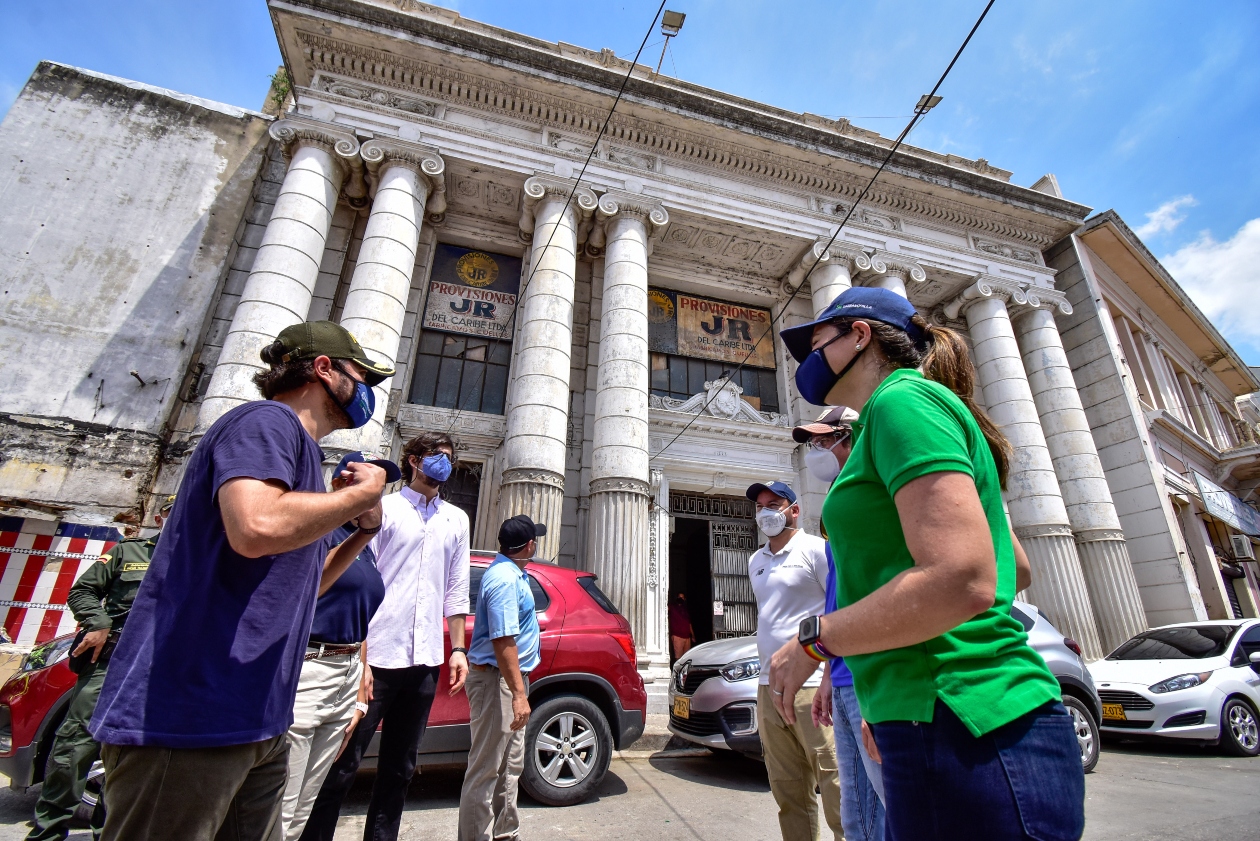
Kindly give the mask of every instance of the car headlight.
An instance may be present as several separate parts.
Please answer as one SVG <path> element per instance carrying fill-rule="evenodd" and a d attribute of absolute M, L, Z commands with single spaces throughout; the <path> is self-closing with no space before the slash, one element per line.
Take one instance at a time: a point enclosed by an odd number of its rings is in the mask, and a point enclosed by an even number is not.
<path fill-rule="evenodd" d="M 757 677 L 760 673 L 760 662 L 758 657 L 730 662 L 719 670 L 722 677 L 728 681 L 739 681 Z"/>
<path fill-rule="evenodd" d="M 74 636 L 66 636 L 35 647 L 23 658 L 20 667 L 21 672 L 28 672 L 37 671 L 52 666 L 68 657 L 74 640 Z"/>
<path fill-rule="evenodd" d="M 1190 688 L 1201 685 L 1207 681 L 1211 672 L 1185 674 L 1176 676 L 1150 686 L 1149 690 L 1154 693 L 1161 694 Z"/>

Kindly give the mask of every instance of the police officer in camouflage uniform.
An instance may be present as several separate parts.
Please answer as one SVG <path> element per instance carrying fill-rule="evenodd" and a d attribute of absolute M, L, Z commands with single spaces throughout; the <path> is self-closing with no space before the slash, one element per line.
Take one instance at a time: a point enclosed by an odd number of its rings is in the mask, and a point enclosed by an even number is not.
<path fill-rule="evenodd" d="M 65 718 L 59 727 L 47 762 L 46 773 L 28 841 L 60 841 L 69 835 L 70 822 L 83 795 L 87 776 L 100 752 L 100 747 L 87 730 L 105 678 L 109 659 L 156 546 L 158 535 L 147 538 L 124 539 L 84 571 L 69 591 L 67 603 L 81 629 L 88 631 L 71 655 L 90 652 L 91 656 L 73 689 Z M 92 816 L 91 825 L 94 838 L 99 838 L 104 819 L 103 799 Z M 175 502 L 172 495 L 163 505 L 155 519 L 159 527 Z"/>

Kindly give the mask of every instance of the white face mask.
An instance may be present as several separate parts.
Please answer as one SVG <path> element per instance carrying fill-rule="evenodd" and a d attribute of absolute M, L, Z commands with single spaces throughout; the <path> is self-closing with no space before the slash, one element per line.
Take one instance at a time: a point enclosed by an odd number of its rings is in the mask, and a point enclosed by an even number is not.
<path fill-rule="evenodd" d="M 841 468 L 835 453 L 830 450 L 820 450 L 811 447 L 805 454 L 804 461 L 807 470 L 816 478 L 829 485 L 837 478 Z"/>
<path fill-rule="evenodd" d="M 762 509 L 757 511 L 755 519 L 760 530 L 769 537 L 777 536 L 785 529 L 787 517 L 785 512 L 771 509 Z"/>

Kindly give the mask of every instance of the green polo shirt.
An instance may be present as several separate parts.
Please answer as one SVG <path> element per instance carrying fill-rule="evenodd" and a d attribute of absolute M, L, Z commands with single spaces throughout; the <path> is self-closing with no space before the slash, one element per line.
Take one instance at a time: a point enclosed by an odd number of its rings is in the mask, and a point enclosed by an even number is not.
<path fill-rule="evenodd" d="M 845 562 L 837 565 L 837 608 L 859 601 L 914 564 L 906 543 L 893 497 L 911 480 L 936 472 L 961 472 L 974 479 L 987 518 L 997 561 L 996 599 L 993 607 L 936 638 L 914 646 L 844 658 L 852 671 L 863 717 L 869 722 L 932 721 L 935 702 L 940 697 L 976 737 L 985 734 L 1048 702 L 1061 699 L 1059 686 L 1040 656 L 1028 646 L 1025 630 L 1009 613 L 1015 590 L 1015 562 L 995 464 L 982 432 L 964 404 L 948 388 L 924 378 L 916 369 L 898 369 L 880 384 L 853 425 L 856 439 L 849 459 L 823 504 L 822 518 L 836 558 Z"/>

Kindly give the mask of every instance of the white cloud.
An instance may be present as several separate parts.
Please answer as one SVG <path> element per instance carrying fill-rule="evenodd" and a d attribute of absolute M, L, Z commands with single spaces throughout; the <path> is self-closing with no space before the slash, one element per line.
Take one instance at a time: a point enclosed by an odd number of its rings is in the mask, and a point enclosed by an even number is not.
<path fill-rule="evenodd" d="M 1260 217 L 1249 221 L 1225 242 L 1217 242 L 1209 232 L 1203 232 L 1197 240 L 1162 258 L 1163 264 L 1199 307 L 1218 327 L 1226 337 L 1260 345 L 1260 319 L 1256 318 L 1256 299 L 1260 289 Z"/>
<path fill-rule="evenodd" d="M 1171 232 L 1178 227 L 1185 218 L 1185 214 L 1180 212 L 1183 207 L 1193 207 L 1198 203 L 1192 195 L 1185 195 L 1166 202 L 1160 206 L 1154 211 L 1146 214 L 1147 222 L 1133 230 L 1141 238 L 1145 239 L 1161 233 Z"/>

